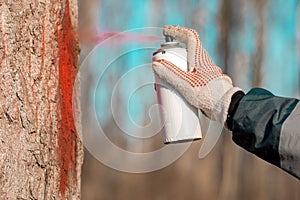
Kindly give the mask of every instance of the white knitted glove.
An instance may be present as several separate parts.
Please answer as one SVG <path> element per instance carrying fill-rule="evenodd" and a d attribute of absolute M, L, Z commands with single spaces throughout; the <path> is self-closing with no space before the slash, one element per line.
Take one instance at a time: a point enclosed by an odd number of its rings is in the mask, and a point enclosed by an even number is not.
<path fill-rule="evenodd" d="M 222 70 L 217 66 L 213 62 L 203 47 L 199 38 L 198 34 L 195 30 L 183 27 L 175 26 L 165 26 L 163 32 L 164 36 L 170 36 L 186 44 L 187 48 L 188 72 L 182 70 L 170 62 L 165 60 L 157 60 L 152 66 L 155 73 L 163 80 L 170 84 L 184 96 L 190 104 L 198 108 L 208 117 L 224 124 L 226 120 L 229 107 L 232 95 L 242 89 L 235 87 L 233 87 L 231 79 L 229 76 L 222 74 Z"/>

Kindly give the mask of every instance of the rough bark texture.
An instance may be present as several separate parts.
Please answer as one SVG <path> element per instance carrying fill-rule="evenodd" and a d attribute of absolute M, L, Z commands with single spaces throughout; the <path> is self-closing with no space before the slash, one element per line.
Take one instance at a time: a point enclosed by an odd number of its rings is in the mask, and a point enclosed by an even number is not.
<path fill-rule="evenodd" d="M 0 107 L 0 199 L 80 199 L 80 177 L 83 151 L 81 143 L 77 136 L 72 115 L 72 96 L 73 84 L 77 69 L 77 61 L 78 49 L 76 32 L 77 24 L 77 1 L 71 0 L 44 0 L 40 1 L 34 0 L 20 1 L 0 0 Z"/>

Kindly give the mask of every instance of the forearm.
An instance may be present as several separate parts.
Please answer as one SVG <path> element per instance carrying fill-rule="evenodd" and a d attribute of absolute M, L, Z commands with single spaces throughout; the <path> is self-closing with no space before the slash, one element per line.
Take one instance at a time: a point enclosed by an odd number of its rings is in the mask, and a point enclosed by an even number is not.
<path fill-rule="evenodd" d="M 162 59 L 155 60 L 152 65 L 153 70 L 158 77 L 175 88 L 189 103 L 203 112 L 205 116 L 222 124 L 226 123 L 228 128 L 233 131 L 233 139 L 235 143 L 265 160 L 283 169 L 296 177 L 300 178 L 300 130 L 298 130 L 298 123 L 300 123 L 300 105 L 299 100 L 295 99 L 283 98 L 277 97 L 265 90 L 261 89 L 253 89 L 245 95 L 240 88 L 233 87 L 232 81 L 230 77 L 222 73 L 221 68 L 216 65 L 204 49 L 198 34 L 195 30 L 189 28 L 177 26 L 165 26 L 163 32 L 165 36 L 173 38 L 186 44 L 187 50 L 187 70 L 183 70 L 170 61 Z"/>
<path fill-rule="evenodd" d="M 232 103 L 230 106 L 229 116 L 227 120 L 227 125 L 230 130 L 232 130 L 233 135 L 232 137 L 234 142 L 248 151 L 269 162 L 281 168 L 291 174 L 299 178 L 300 178 L 300 131 L 298 123 L 300 124 L 300 104 L 298 99 L 277 97 L 266 90 L 262 89 L 253 89 L 245 95 L 241 94 L 233 96 Z"/>

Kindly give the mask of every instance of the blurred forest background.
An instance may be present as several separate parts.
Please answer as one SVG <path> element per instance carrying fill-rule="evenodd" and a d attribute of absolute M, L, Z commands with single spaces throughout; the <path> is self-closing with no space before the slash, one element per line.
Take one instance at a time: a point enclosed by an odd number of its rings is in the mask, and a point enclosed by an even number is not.
<path fill-rule="evenodd" d="M 277 95 L 293 97 L 299 97 L 300 91 L 300 0 L 198 0 L 188 0 L 184 1 L 176 0 L 134 0 L 130 1 L 88 0 L 81 0 L 79 4 L 79 30 L 81 46 L 81 63 L 85 59 L 90 51 L 113 32 L 121 32 L 130 29 L 148 27 L 162 27 L 166 25 L 178 25 L 190 27 L 196 29 L 199 33 L 204 46 L 217 64 L 228 74 L 232 77 L 234 84 L 242 88 L 246 91 L 253 87 L 265 87 Z M 203 160 L 198 160 L 198 152 L 202 141 L 195 142 L 181 158 L 171 165 L 165 168 L 154 172 L 143 174 L 132 174 L 120 172 L 103 165 L 98 161 L 86 150 L 82 176 L 82 199 L 86 200 L 119 199 L 143 199 L 147 200 L 182 199 L 281 199 L 300 199 L 300 185 L 299 181 L 281 170 L 244 151 L 232 142 L 230 134 L 223 134 L 213 151 Z M 110 91 L 121 76 L 126 72 L 140 63 L 151 62 L 151 53 L 147 59 L 143 56 L 125 57 L 118 69 L 111 70 L 98 92 L 101 100 L 97 101 L 100 118 L 109 137 L 125 149 L 134 149 L 135 142 L 126 140 L 123 133 L 116 125 L 113 118 L 102 112 L 108 104 L 101 96 L 111 95 Z M 153 88 L 149 88 L 133 102 L 131 110 L 132 118 L 146 120 L 148 105 L 157 101 Z M 128 84 L 137 84 L 145 77 L 137 76 L 128 80 Z M 161 146 L 161 138 L 155 138 L 152 142 L 155 149 Z M 139 152 L 152 149 L 151 145 L 144 148 L 141 143 Z M 122 91 L 119 95 L 120 106 L 122 106 Z M 106 59 L 99 56 L 98 67 L 101 67 L 101 59 Z M 90 70 L 90 79 L 97 79 Z M 84 131 L 92 131 L 87 127 L 83 127 Z M 83 95 L 87 89 L 83 87 Z M 149 72 L 144 75 L 149 77 Z"/>

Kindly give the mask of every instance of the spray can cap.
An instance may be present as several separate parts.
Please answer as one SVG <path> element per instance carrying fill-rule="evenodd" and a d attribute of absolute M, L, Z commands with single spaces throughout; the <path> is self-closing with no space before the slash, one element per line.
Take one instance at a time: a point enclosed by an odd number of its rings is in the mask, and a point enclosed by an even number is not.
<path fill-rule="evenodd" d="M 153 56 L 158 53 L 168 49 L 177 48 L 182 48 L 182 46 L 180 46 L 179 42 L 175 41 L 172 40 L 174 40 L 173 37 L 169 36 L 165 36 L 165 40 L 166 42 L 160 45 L 161 47 L 161 48 L 157 50 L 157 51 L 153 53 Z"/>
<path fill-rule="evenodd" d="M 177 47 L 181 47 L 178 42 L 174 41 L 174 38 L 170 36 L 165 36 L 165 43 L 161 44 L 161 48 L 164 49 Z"/>

